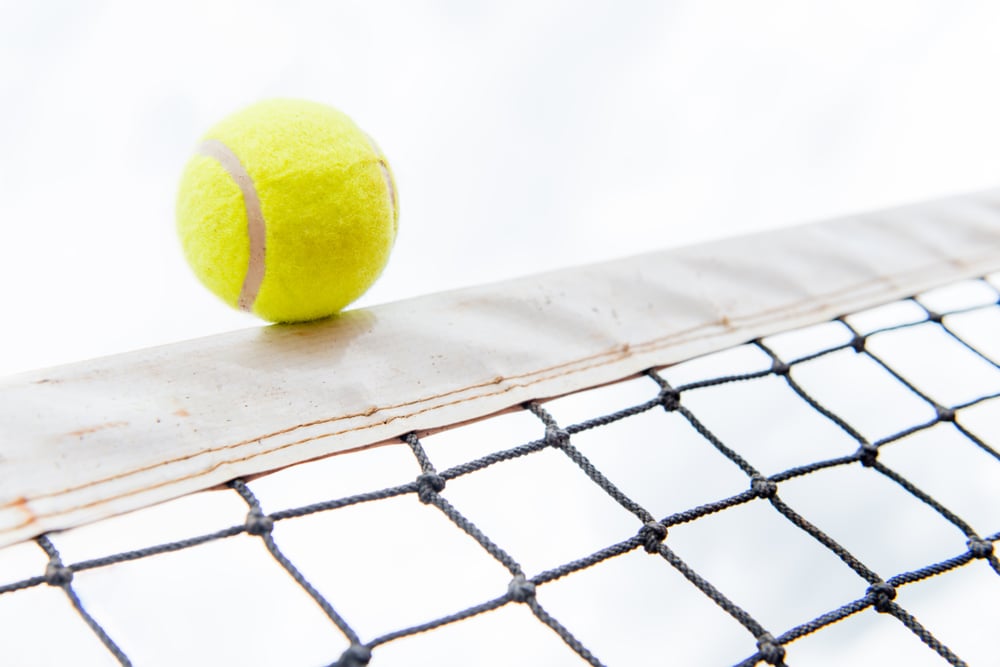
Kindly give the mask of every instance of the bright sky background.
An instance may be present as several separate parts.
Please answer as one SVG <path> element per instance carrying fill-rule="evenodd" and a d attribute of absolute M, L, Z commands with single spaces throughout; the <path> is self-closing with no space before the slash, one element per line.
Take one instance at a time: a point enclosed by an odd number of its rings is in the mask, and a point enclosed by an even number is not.
<path fill-rule="evenodd" d="M 0 251 L 5 345 L 0 346 L 0 375 L 259 324 L 253 317 L 231 311 L 200 286 L 186 267 L 172 228 L 177 177 L 202 132 L 225 115 L 263 97 L 296 96 L 329 103 L 346 111 L 382 145 L 394 166 L 401 195 L 401 233 L 390 265 L 363 305 L 934 196 L 988 187 L 1000 180 L 1000 89 L 994 84 L 1000 56 L 1000 4 L 989 2 L 912 1 L 803 2 L 799 0 L 646 2 L 202 2 L 138 3 L 121 0 L 34 3 L 0 0 L 0 214 L 7 234 Z"/>
<path fill-rule="evenodd" d="M 4 344 L 0 346 L 0 375 L 263 324 L 224 305 L 199 284 L 184 262 L 174 231 L 174 202 L 179 174 L 202 134 L 219 119 L 259 99 L 278 96 L 307 98 L 340 107 L 377 140 L 393 164 L 401 200 L 400 234 L 389 268 L 359 306 L 977 189 L 1000 184 L 1000 3 L 989 0 L 753 0 L 580 0 L 283 2 L 180 0 L 164 3 L 0 0 L 0 217 L 7 232 L 0 249 Z M 287 637 L 306 627 L 283 607 L 284 573 L 270 594 L 263 579 L 224 577 L 233 564 L 256 568 L 245 543 L 232 540 L 240 550 L 175 568 L 169 576 L 144 561 L 125 573 L 79 576 L 88 605 L 128 639 L 168 627 L 178 640 L 165 647 L 159 634 L 149 644 L 166 665 L 202 630 L 208 644 L 274 665 L 281 644 L 255 640 L 257 607 L 239 602 L 246 595 L 273 612 Z M 399 570 L 396 544 L 418 544 L 424 535 L 394 510 L 351 526 L 296 535 L 289 527 L 282 543 L 311 566 L 310 576 L 351 579 L 361 612 L 372 614 L 368 637 L 387 609 L 371 604 L 364 574 Z M 209 492 L 57 536 L 67 563 L 164 540 L 155 530 L 209 531 L 241 520 L 247 508 L 232 494 Z M 831 606 L 848 594 L 835 577 L 796 578 L 805 545 L 775 541 L 781 548 L 754 554 L 777 582 L 728 568 L 715 536 L 689 552 L 708 559 L 711 575 L 761 590 L 745 593 L 757 611 L 784 613 L 776 628 L 813 615 L 779 601 L 776 592 L 828 593 Z M 395 474 L 391 458 L 407 451 L 386 446 L 357 457 L 336 457 L 253 481 L 268 509 L 291 506 L 307 480 L 326 494 L 367 474 Z M 918 665 L 869 628 L 882 621 L 874 615 L 804 642 L 809 665 L 843 664 L 838 632 L 854 633 L 857 656 Z M 52 631 L 51 619 L 21 630 L 25 607 L 0 607 L 26 656 L 40 648 L 75 656 L 76 639 L 108 660 L 90 632 L 72 616 L 75 635 Z M 834 526 L 906 553 L 907 540 L 885 533 L 870 507 L 888 507 L 876 496 L 840 492 L 861 487 L 857 478 L 847 478 L 831 491 L 854 502 Z M 314 542 L 362 532 L 388 541 L 373 566 L 365 549 L 342 550 L 358 567 L 331 567 Z M 929 603 L 908 592 L 930 625 L 987 653 L 990 639 L 968 616 L 936 617 Z M 988 514 L 997 479 L 973 461 L 951 482 Z M 985 579 L 964 578 L 937 593 L 971 614 L 989 606 Z M 610 636 L 602 605 L 567 597 L 562 602 L 575 627 Z M 705 632 L 697 607 L 673 606 L 696 651 L 729 649 Z M 781 412 L 771 394 L 755 390 L 718 406 L 718 423 L 731 427 L 753 401 Z M 666 469 L 679 480 L 663 486 L 703 489 L 711 474 L 686 475 L 681 455 L 672 454 Z M 730 544 L 748 544 L 763 524 L 738 518 L 726 528 Z M 198 588 L 201 600 L 237 601 L 231 618 L 191 604 L 184 592 Z M 460 586 L 440 587 L 420 569 L 407 581 L 435 589 L 418 600 L 468 593 Z M 901 531 L 931 543 L 933 536 L 905 515 L 885 513 Z M 477 516 L 512 514 L 484 488 Z M 661 626 L 619 628 L 631 649 L 630 633 L 659 644 Z M 926 660 L 925 647 L 899 629 L 898 641 Z M 29 543 L 32 559 L 24 577 L 42 571 L 44 557 Z M 450 648 L 428 653 L 469 665 Z M 420 562 L 452 567 L 435 552 Z M 445 448 L 455 432 L 444 432 L 432 446 Z M 327 642 L 328 622 L 320 618 L 316 635 Z M 910 568 L 910 561 L 885 565 L 887 573 Z M 117 606 L 101 607 L 100 591 Z M 818 500 L 809 512 L 831 509 Z"/>

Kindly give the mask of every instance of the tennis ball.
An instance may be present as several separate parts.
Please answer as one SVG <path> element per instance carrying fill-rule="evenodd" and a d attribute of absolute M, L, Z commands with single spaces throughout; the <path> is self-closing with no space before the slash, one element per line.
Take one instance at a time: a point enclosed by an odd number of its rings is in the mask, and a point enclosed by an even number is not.
<path fill-rule="evenodd" d="M 261 102 L 227 117 L 206 134 L 182 174 L 176 209 L 177 229 L 186 258 L 201 282 L 230 305 L 274 322 L 308 321 L 332 315 L 360 296 L 377 279 L 387 261 L 397 233 L 398 215 L 397 192 L 389 166 L 379 147 L 351 119 L 336 109 L 308 101 L 279 99 Z"/>

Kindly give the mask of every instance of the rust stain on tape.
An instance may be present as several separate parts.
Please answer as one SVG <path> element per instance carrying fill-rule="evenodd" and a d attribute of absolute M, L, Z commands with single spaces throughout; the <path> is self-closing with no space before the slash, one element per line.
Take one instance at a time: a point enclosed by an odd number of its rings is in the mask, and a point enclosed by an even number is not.
<path fill-rule="evenodd" d="M 86 435 L 113 428 L 118 428 L 128 426 L 128 422 L 122 421 L 114 421 L 78 429 L 70 432 L 65 435 L 76 438 L 81 438 Z"/>
<path fill-rule="evenodd" d="M 28 499 L 22 496 L 14 500 L 10 505 L 20 511 L 25 515 L 25 519 L 18 527 L 26 526 L 36 522 L 38 518 L 28 506 Z"/>

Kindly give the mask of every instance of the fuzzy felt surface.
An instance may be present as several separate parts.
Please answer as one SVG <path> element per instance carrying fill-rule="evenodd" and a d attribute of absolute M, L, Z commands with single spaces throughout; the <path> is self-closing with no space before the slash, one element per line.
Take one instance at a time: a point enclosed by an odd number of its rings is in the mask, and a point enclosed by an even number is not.
<path fill-rule="evenodd" d="M 259 198 L 265 226 L 264 275 L 251 310 L 262 318 L 276 322 L 306 321 L 332 315 L 360 296 L 377 278 L 386 263 L 396 235 L 398 220 L 397 194 L 388 165 L 375 143 L 343 113 L 321 104 L 297 100 L 274 100 L 258 103 L 223 120 L 203 137 L 224 143 L 239 160 Z M 250 236 L 243 192 L 219 161 L 205 155 L 195 155 L 183 172 L 177 202 L 177 227 L 184 253 L 199 279 L 225 302 L 236 307 L 250 262 Z"/>

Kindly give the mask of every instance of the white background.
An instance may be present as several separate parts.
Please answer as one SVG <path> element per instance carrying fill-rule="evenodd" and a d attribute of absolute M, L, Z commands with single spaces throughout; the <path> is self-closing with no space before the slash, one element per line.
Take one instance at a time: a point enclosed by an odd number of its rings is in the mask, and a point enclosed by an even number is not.
<path fill-rule="evenodd" d="M 376 138 L 393 163 L 401 198 L 400 238 L 387 271 L 361 305 L 996 185 L 1000 178 L 1000 3 L 904 0 L 841 1 L 507 2 L 37 2 L 0 0 L 0 293 L 0 375 L 260 324 L 228 308 L 200 286 L 185 265 L 172 229 L 177 176 L 203 131 L 227 114 L 264 97 L 303 97 L 339 106 Z M 170 556 L 76 574 L 75 584 L 89 609 L 142 665 L 191 664 L 191 658 L 246 664 L 325 664 L 345 643 L 250 537 L 243 536 Z M 377 516 L 338 512 L 281 524 L 275 535 L 292 558 L 369 639 L 386 628 L 426 620 L 428 601 L 451 610 L 503 591 L 507 575 L 462 570 L 443 557 L 426 509 L 414 502 L 407 512 L 372 503 Z M 713 581 L 779 632 L 864 593 L 864 582 L 756 504 L 671 530 L 671 543 Z M 555 612 L 612 664 L 634 664 L 666 643 L 677 664 L 727 664 L 753 650 L 749 636 L 670 569 L 671 581 L 645 559 L 630 590 L 614 575 L 561 593 L 558 584 L 546 589 Z M 959 553 L 962 537 L 893 485 L 868 491 L 862 468 L 815 483 L 813 495 L 786 483 L 781 494 L 888 575 Z M 66 563 L 240 524 L 247 508 L 231 493 L 209 492 L 55 536 Z M 551 563 L 530 560 L 533 548 L 567 546 L 566 558 L 594 547 L 567 542 L 603 528 L 600 514 L 574 490 L 551 521 L 519 493 L 498 504 L 489 484 L 453 485 L 448 496 L 537 571 Z M 112 664 L 57 590 L 41 586 L 6 597 L 0 616 L 8 665 L 49 658 L 49 664 Z M 251 483 L 268 511 L 347 493 L 352 484 L 371 488 L 409 481 L 417 471 L 405 449 L 387 447 L 277 473 Z M 973 664 L 995 649 L 982 629 L 997 586 L 991 570 L 971 567 L 900 594 L 909 609 Z M 737 384 L 697 410 L 713 426 L 790 456 L 819 431 L 792 412 L 803 404 L 786 387 Z M 794 645 L 794 664 L 944 664 L 899 625 L 868 611 Z M 935 459 L 916 448 L 891 450 L 888 459 L 975 521 L 983 534 L 996 529 L 996 462 L 963 440 L 946 457 L 963 473 L 937 480 Z M 445 630 L 411 640 L 438 664 L 472 664 L 489 654 L 500 664 L 569 653 L 531 618 L 522 630 L 539 632 L 533 653 L 508 639 L 508 627 L 486 616 L 463 626 L 458 642 Z M 601 462 L 624 486 L 691 493 L 678 508 L 732 493 L 698 456 L 646 447 L 643 455 L 668 457 L 655 469 L 636 456 Z M 472 458 L 468 445 L 499 447 L 536 436 L 534 420 L 519 432 L 509 415 L 504 430 L 442 432 L 425 444 L 437 461 Z M 40 573 L 46 560 L 30 542 L 5 551 L 0 584 Z M 823 385 L 841 396 L 823 396 L 838 409 L 864 401 L 847 380 Z M 653 597 L 670 600 L 671 637 L 664 641 L 662 617 L 641 613 Z M 497 495 L 521 484 L 540 495 L 553 487 L 506 477 L 498 465 Z M 659 431 L 635 419 L 614 442 L 637 442 Z M 524 545 L 504 533 L 512 513 L 529 526 Z M 379 650 L 379 665 L 414 665 L 391 645 Z M 945 375 L 966 389 L 973 375 L 948 362 Z M 576 401 L 608 403 L 585 395 L 552 404 L 560 420 Z M 562 468 L 543 468 L 534 478 L 561 485 Z M 897 413 L 881 405 L 867 416 L 890 423 Z M 342 535 L 364 536 L 345 549 L 328 549 Z M 678 429 L 675 446 L 704 441 Z M 466 537 L 449 527 L 457 548 L 472 548 Z M 576 443 L 595 458 L 601 450 L 581 437 Z M 617 611 L 622 598 L 644 625 Z M 783 416 L 762 432 L 765 411 Z M 230 602 L 224 614 L 208 603 Z"/>
<path fill-rule="evenodd" d="M 341 107 L 380 142 L 392 161 L 401 195 L 401 232 L 389 268 L 361 305 L 898 203 L 993 186 L 1000 178 L 999 4 L 986 1 L 727 2 L 169 2 L 0 2 L 0 218 L 5 233 L 0 253 L 3 334 L 0 375 L 255 325 L 255 318 L 227 309 L 196 282 L 180 254 L 172 224 L 177 177 L 200 135 L 223 116 L 261 98 L 284 95 L 312 99 Z"/>

